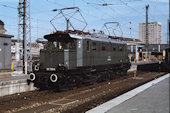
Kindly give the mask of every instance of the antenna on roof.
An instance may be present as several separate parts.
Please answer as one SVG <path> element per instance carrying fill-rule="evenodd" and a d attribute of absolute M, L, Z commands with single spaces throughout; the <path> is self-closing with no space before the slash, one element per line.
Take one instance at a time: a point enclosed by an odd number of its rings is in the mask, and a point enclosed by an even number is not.
<path fill-rule="evenodd" d="M 64 18 L 64 19 L 66 23 L 66 30 L 70 30 L 71 29 L 76 30 L 74 26 L 73 25 L 74 22 L 76 21 L 77 24 L 79 22 L 84 24 L 84 27 L 80 30 L 82 31 L 86 28 L 87 24 L 87 23 L 81 13 L 79 8 L 77 7 L 70 7 L 66 8 L 58 9 L 54 9 L 51 11 L 58 12 L 57 14 L 50 22 L 56 31 L 57 31 L 57 30 L 53 22 L 55 21 L 53 20 Z"/>

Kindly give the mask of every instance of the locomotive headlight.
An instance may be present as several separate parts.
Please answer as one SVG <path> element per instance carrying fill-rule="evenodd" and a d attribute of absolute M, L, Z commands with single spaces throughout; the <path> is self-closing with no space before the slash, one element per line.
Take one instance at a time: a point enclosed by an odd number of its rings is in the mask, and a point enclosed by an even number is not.
<path fill-rule="evenodd" d="M 56 82 L 58 78 L 56 74 L 51 74 L 50 78 L 51 82 Z"/>
<path fill-rule="evenodd" d="M 29 79 L 32 81 L 36 80 L 35 79 L 35 74 L 34 73 L 30 73 L 29 75 Z"/>
<path fill-rule="evenodd" d="M 39 71 L 39 66 L 37 65 L 35 65 L 34 69 L 35 71 Z"/>

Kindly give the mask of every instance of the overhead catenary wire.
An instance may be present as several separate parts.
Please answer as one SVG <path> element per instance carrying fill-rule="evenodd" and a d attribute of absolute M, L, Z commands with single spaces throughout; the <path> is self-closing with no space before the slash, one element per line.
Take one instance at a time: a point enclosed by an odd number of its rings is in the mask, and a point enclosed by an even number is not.
<path fill-rule="evenodd" d="M 55 1 L 56 2 L 49 0 L 45 0 L 48 2 L 52 4 L 56 4 L 60 6 L 66 7 L 66 6 Z"/>
<path fill-rule="evenodd" d="M 114 18 L 111 13 L 110 15 L 108 12 L 105 12 L 99 8 L 98 8 L 92 4 L 87 4 L 89 3 L 84 0 L 81 0 L 88 5 L 91 5 L 89 6 L 93 5 L 92 9 L 93 8 L 97 10 L 101 10 L 100 11 L 104 13 L 102 14 L 105 14 L 110 17 Z M 100 7 L 101 7 L 101 6 L 100 5 Z"/>
<path fill-rule="evenodd" d="M 44 20 L 40 19 L 40 21 L 47 21 L 48 23 L 48 20 Z M 36 20 L 36 18 L 31 18 L 32 20 Z M 105 19 L 100 19 L 103 20 Z M 17 8 L 16 7 L 16 9 L 17 9 Z M 111 8 L 110 7 L 110 9 L 111 9 Z M 109 15 L 109 14 L 108 13 L 108 15 Z"/>
<path fill-rule="evenodd" d="M 125 30 L 129 32 L 130 31 L 129 26 L 130 26 L 132 30 L 131 29 L 132 34 L 135 33 L 133 30 L 139 31 L 136 29 L 137 23 L 138 23 L 142 22 L 140 18 L 143 18 L 144 21 L 144 15 L 143 10 L 140 10 L 132 5 L 134 1 L 142 3 L 142 4 L 145 3 L 144 1 L 140 0 L 125 0 L 127 1 L 121 0 L 124 2 L 128 3 L 128 6 L 124 6 L 122 7 L 127 7 L 129 11 L 132 10 L 131 12 L 135 13 L 136 14 L 131 17 L 127 18 L 124 20 L 123 21 L 121 20 L 122 16 L 120 18 L 117 12 L 117 9 L 114 8 L 114 5 L 110 5 L 104 6 L 84 3 L 87 2 L 87 1 L 92 2 L 99 4 L 105 4 L 103 3 L 111 4 L 110 1 L 106 0 L 98 0 L 92 1 L 88 0 L 82 0 L 78 2 L 80 2 L 83 3 L 78 6 L 82 6 L 81 5 L 86 6 L 80 9 L 83 14 L 84 15 L 88 16 L 89 20 L 86 21 L 89 22 L 93 23 L 97 22 L 97 24 L 91 24 L 90 26 L 92 27 L 99 26 L 100 23 L 102 27 L 102 25 L 103 23 L 111 20 L 120 21 L 121 26 L 123 26 L 123 31 L 125 31 Z M 51 12 L 51 11 L 47 9 L 40 9 L 35 7 L 34 10 L 33 12 L 32 10 L 32 14 L 35 14 L 35 17 L 30 20 L 33 21 L 35 23 L 38 18 L 40 22 L 40 24 L 49 23 L 49 20 L 45 18 L 36 17 L 36 14 L 49 15 L 49 17 L 54 14 L 49 13 Z M 47 4 L 52 6 L 56 6 L 60 8 L 63 7 L 67 7 L 66 4 L 62 4 L 61 2 L 53 0 L 44 0 Z M 159 3 L 159 1 L 154 0 L 148 0 L 151 2 L 155 2 L 152 4 L 157 6 L 151 6 L 154 7 L 157 11 L 160 10 L 161 11 L 157 5 L 156 2 Z M 154 13 L 150 11 L 149 14 L 150 20 L 154 20 L 157 19 Z M 78 4 L 77 1 L 73 0 L 71 0 L 73 6 L 74 6 Z M 100 13 L 94 13 L 94 10 L 95 12 L 96 10 Z M 92 11 L 87 10 L 91 7 Z M 10 17 L 6 17 L 4 18 L 9 18 L 10 20 Z M 131 27 L 129 23 L 129 22 L 131 22 Z M 164 28 L 167 26 L 161 26 Z M 114 17 L 113 14 L 113 13 L 115 13 Z M 3 6 L 1 5 L 1 7 L 5 7 Z M 9 8 L 11 7 L 7 7 L 5 8 Z M 132 3 L 132 4 L 130 3 L 131 1 Z M 162 18 L 164 17 L 159 17 Z M 82 1 L 86 1 L 84 2 Z M 11 9 L 13 9 L 12 7 Z M 9 16 L 11 16 L 10 14 Z M 162 32 L 164 32 L 163 30 Z M 133 10 L 134 9 L 136 10 Z M 43 10 L 45 11 L 42 11 Z M 14 16 L 13 17 L 14 19 Z"/>
<path fill-rule="evenodd" d="M 0 6 L 1 6 L 13 9 L 17 9 L 18 8 L 14 7 L 4 4 L 0 4 Z"/>
<path fill-rule="evenodd" d="M 121 1 L 121 2 L 131 9 L 135 10 L 135 12 L 139 13 L 137 14 L 141 16 L 141 12 L 140 12 L 132 7 L 131 6 L 127 6 L 127 3 Z M 102 2 L 106 3 L 106 1 L 104 0 L 100 1 L 102 0 L 99 1 Z M 138 17 L 140 16 L 136 16 L 135 18 L 130 21 L 132 21 Z M 109 6 L 112 11 L 114 12 L 114 10 Z M 83 1 L 87 3 L 85 0 L 81 0 Z M 90 4 L 89 2 L 88 4 Z M 115 18 L 115 17 L 114 16 L 114 18 Z M 127 24 L 128 24 L 128 23 L 127 22 Z"/>
<path fill-rule="evenodd" d="M 145 12 L 141 12 L 127 4 L 126 6 L 138 13 L 140 15 L 146 16 L 143 14 Z M 121 0 L 120 0 L 123 4 L 125 2 Z"/>

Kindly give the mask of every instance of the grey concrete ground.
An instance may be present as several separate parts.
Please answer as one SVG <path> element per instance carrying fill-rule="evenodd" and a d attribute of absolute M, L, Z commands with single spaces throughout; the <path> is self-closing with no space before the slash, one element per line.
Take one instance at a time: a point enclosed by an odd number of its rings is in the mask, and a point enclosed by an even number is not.
<path fill-rule="evenodd" d="M 0 72 L 0 76 L 4 76 L 0 78 L 0 82 L 6 81 L 10 81 L 15 80 L 25 79 L 25 80 L 29 78 L 29 75 L 25 75 L 21 72 L 23 71 L 16 71 L 12 72 Z"/>
<path fill-rule="evenodd" d="M 109 113 L 170 113 L 170 105 L 169 100 L 170 100 L 169 96 L 170 94 L 169 81 L 170 83 L 169 78 L 166 78 L 166 79 L 156 84 L 151 87 L 140 93 L 128 100 L 114 107 L 108 111 L 106 112 Z"/>
<path fill-rule="evenodd" d="M 25 75 L 19 72 L 1 72 L 0 74 L 2 74 L 0 75 L 4 77 L 0 78 L 0 96 L 10 95 L 13 94 L 25 92 L 30 91 L 32 91 L 36 89 L 33 85 L 33 83 L 29 84 L 28 86 L 27 81 L 27 80 L 29 76 L 27 75 Z"/>
<path fill-rule="evenodd" d="M 7 78 L 0 78 L 0 82 L 5 81 L 9 81 L 16 80 L 25 79 L 25 80 L 29 78 L 29 76 L 27 75 L 22 75 L 20 76 L 14 76 Z"/>

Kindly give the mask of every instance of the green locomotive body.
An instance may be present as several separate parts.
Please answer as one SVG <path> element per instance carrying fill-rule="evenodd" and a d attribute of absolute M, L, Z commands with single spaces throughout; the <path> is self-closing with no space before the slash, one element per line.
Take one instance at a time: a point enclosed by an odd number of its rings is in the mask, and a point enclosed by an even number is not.
<path fill-rule="evenodd" d="M 116 40 L 109 38 L 106 35 L 92 34 L 66 33 L 55 32 L 57 33 L 46 35 L 43 37 L 48 40 L 48 45 L 44 49 L 40 51 L 40 60 L 39 65 L 30 75 L 30 80 L 33 81 L 35 86 L 39 88 L 50 88 L 48 87 L 55 88 L 65 87 L 72 86 L 70 87 L 77 86 L 84 83 L 91 83 L 103 81 L 114 78 L 114 76 L 119 75 L 126 75 L 127 71 L 130 67 L 130 65 L 126 48 L 126 43 Z"/>

